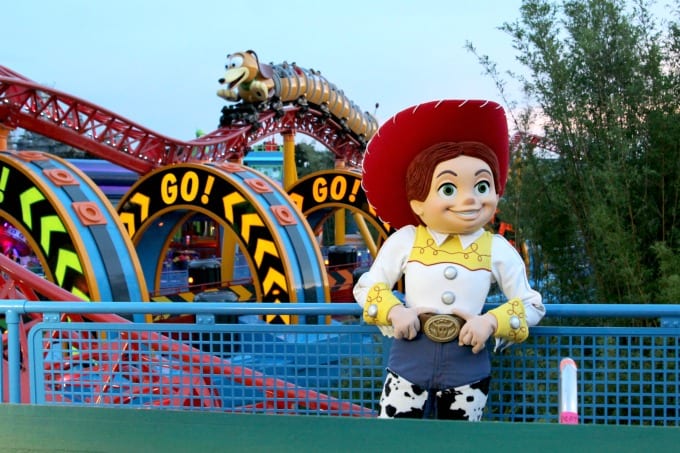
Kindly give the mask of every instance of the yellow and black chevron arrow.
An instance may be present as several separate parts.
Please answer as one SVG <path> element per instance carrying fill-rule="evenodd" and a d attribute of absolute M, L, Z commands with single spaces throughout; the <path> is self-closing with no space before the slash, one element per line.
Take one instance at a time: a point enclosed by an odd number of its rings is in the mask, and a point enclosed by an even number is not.
<path fill-rule="evenodd" d="M 0 217 L 9 222 L 23 234 L 42 266 L 46 277 L 83 300 L 140 301 L 147 300 L 148 295 L 132 245 L 119 222 L 115 212 L 104 195 L 89 178 L 63 159 L 46 153 L 27 151 L 12 152 L 2 151 L 0 155 Z"/>
<path fill-rule="evenodd" d="M 262 182 L 247 184 L 242 177 L 253 177 L 249 170 L 238 165 L 218 167 L 200 164 L 181 164 L 165 168 L 161 168 L 146 175 L 137 182 L 119 203 L 118 212 L 132 239 L 138 248 L 149 248 L 148 244 L 158 240 L 145 233 L 155 228 L 160 213 L 166 214 L 175 211 L 194 211 L 206 214 L 223 226 L 234 231 L 243 252 L 249 255 L 254 267 L 251 273 L 257 299 L 263 302 L 294 302 L 298 298 L 290 289 L 296 285 L 292 272 L 296 259 L 284 245 L 281 237 L 282 231 L 272 217 L 269 201 L 262 193 L 268 190 L 267 184 Z M 291 321 L 279 315 L 267 321 L 286 323 Z M 177 221 L 183 221 L 186 217 L 176 216 Z M 251 186 L 256 187 L 257 191 L 249 190 Z"/>

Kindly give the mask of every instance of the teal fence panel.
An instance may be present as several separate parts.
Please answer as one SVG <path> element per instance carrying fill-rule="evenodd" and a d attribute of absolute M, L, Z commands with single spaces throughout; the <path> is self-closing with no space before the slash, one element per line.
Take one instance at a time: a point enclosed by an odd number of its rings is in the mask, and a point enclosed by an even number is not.
<path fill-rule="evenodd" d="M 371 416 L 383 376 L 384 346 L 375 329 L 357 325 L 310 325 L 220 324 L 212 325 L 162 324 L 39 323 L 31 331 L 31 402 L 38 404 L 98 405 L 222 411 L 238 413 L 259 413 L 313 415 Z"/>
<path fill-rule="evenodd" d="M 680 374 L 678 365 L 680 348 L 677 328 L 639 328 L 553 327 L 534 327 L 530 339 L 521 345 L 515 345 L 505 352 L 494 356 L 491 400 L 488 406 L 487 420 L 558 422 L 559 365 L 562 358 L 571 357 L 578 366 L 578 410 L 581 423 L 602 424 L 677 426 L 680 422 L 679 415 Z"/>
<path fill-rule="evenodd" d="M 0 309 L 11 315 L 28 311 L 45 313 L 44 320 L 31 328 L 28 337 L 28 368 L 10 363 L 4 379 L 10 383 L 10 402 L 16 402 L 19 369 L 29 369 L 31 402 L 37 404 L 88 405 L 180 409 L 227 412 L 375 417 L 391 341 L 379 334 L 376 328 L 359 322 L 360 309 L 356 304 L 120 303 L 89 304 L 40 302 L 0 303 Z M 548 315 L 525 342 L 492 355 L 492 388 L 484 420 L 558 423 L 559 363 L 568 356 L 578 365 L 578 408 L 580 423 L 597 424 L 679 426 L 679 347 L 677 320 L 680 316 L 680 305 L 561 305 L 548 307 Z M 196 324 L 171 324 L 60 322 L 58 313 L 194 313 Z M 267 314 L 294 314 L 300 323 L 292 325 L 271 325 L 261 319 Z M 591 327 L 588 322 L 617 324 L 622 319 L 652 327 Z M 8 323 L 8 349 L 22 347 L 10 331 L 14 323 Z M 9 351 L 13 361 L 20 359 L 19 353 Z"/>

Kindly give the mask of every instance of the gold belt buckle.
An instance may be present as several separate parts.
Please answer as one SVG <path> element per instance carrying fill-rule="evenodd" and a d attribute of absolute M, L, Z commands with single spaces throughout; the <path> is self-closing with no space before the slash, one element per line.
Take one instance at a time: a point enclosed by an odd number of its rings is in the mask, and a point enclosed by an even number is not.
<path fill-rule="evenodd" d="M 429 317 L 422 325 L 422 332 L 433 341 L 442 343 L 451 341 L 457 338 L 463 323 L 462 319 L 456 316 L 443 314 L 437 314 Z"/>

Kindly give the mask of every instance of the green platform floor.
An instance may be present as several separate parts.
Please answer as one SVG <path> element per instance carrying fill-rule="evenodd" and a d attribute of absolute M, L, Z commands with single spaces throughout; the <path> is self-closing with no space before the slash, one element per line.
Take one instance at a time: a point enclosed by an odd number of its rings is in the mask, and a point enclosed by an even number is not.
<path fill-rule="evenodd" d="M 425 420 L 387 420 L 327 417 L 263 415 L 243 415 L 205 412 L 0 404 L 0 452 L 7 452 L 323 452 L 407 452 L 411 453 L 460 452 L 507 452 L 511 453 L 544 452 L 660 452 L 680 451 L 680 428 L 660 427 L 631 427 L 595 425 L 571 425 L 487 422 L 475 423 Z"/>

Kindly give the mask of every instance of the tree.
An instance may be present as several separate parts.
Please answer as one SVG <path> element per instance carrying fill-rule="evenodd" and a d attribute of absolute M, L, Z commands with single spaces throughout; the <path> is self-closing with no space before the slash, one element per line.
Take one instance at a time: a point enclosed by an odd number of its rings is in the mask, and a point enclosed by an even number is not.
<path fill-rule="evenodd" d="M 557 153 L 549 160 L 529 143 L 519 148 L 502 210 L 513 214 L 511 220 L 542 256 L 563 293 L 585 301 L 622 302 L 679 302 L 680 266 L 677 257 L 680 251 L 680 110 L 678 102 L 680 87 L 680 31 L 677 22 L 670 21 L 666 31 L 661 31 L 650 11 L 653 4 L 645 0 L 636 0 L 632 5 L 622 0 L 575 0 L 565 1 L 527 0 L 522 3 L 520 19 L 514 23 L 505 23 L 501 28 L 511 36 L 518 60 L 528 71 L 528 76 L 511 75 L 522 83 L 523 91 L 534 104 L 518 116 L 518 130 L 526 132 L 537 111 L 543 116 L 545 140 Z M 485 56 L 481 60 L 488 73 L 497 78 L 495 67 Z M 677 17 L 680 2 L 674 4 Z M 500 89 L 505 85 L 497 80 Z"/>
<path fill-rule="evenodd" d="M 65 158 L 92 158 L 93 156 L 88 153 L 76 149 L 70 146 L 64 144 L 58 141 L 33 132 L 21 129 L 16 129 L 10 133 L 9 142 L 9 148 L 24 151 L 43 151 Z"/>
<path fill-rule="evenodd" d="M 300 143 L 295 145 L 295 156 L 297 172 L 299 177 L 302 177 L 317 171 L 334 168 L 334 156 L 328 151 L 318 151 L 312 144 L 306 143 Z"/>

